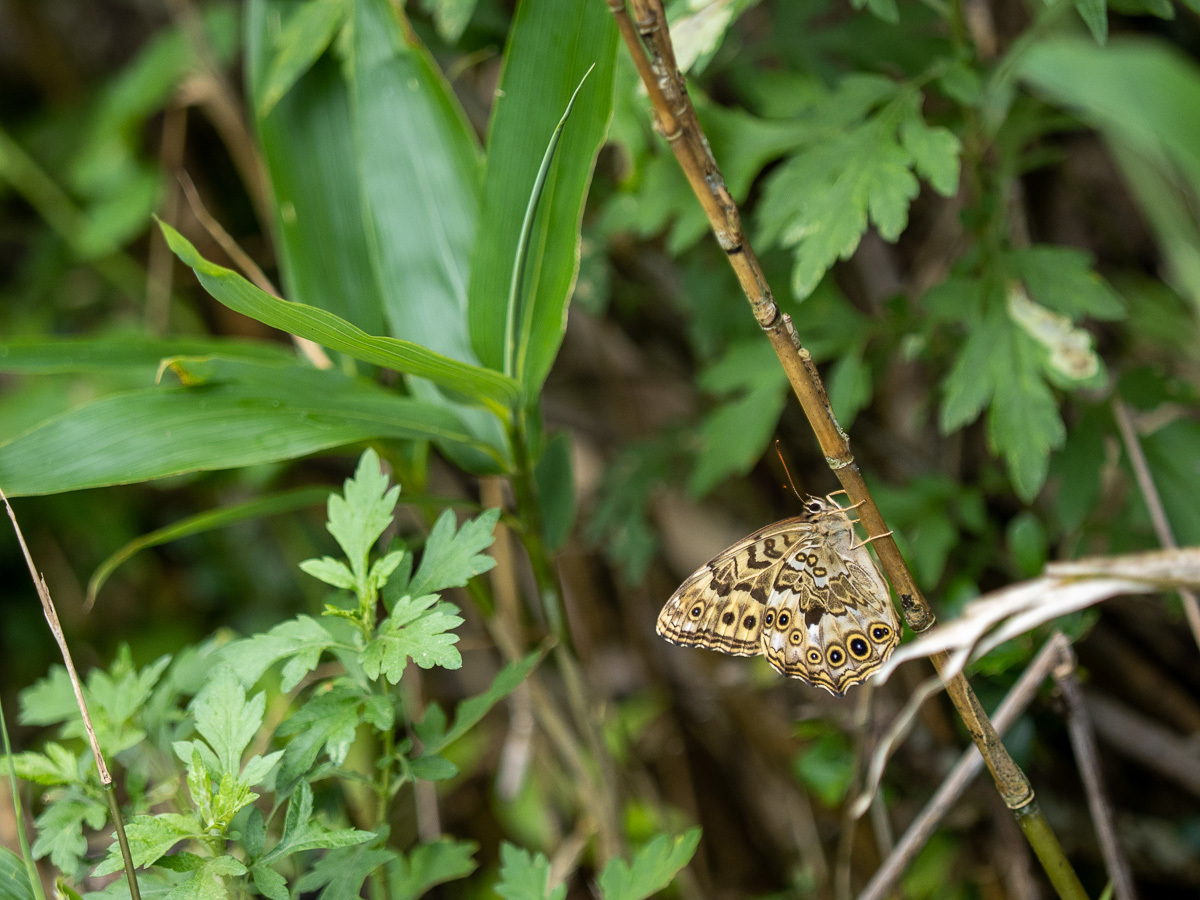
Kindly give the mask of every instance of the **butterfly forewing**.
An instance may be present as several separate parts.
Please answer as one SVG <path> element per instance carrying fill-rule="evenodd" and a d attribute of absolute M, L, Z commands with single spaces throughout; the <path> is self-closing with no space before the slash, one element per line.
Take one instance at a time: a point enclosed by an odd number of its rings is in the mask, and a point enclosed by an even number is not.
<path fill-rule="evenodd" d="M 779 672 L 838 693 L 872 675 L 900 641 L 900 626 L 886 586 L 865 546 L 857 545 L 852 523 L 846 512 L 830 502 L 809 498 L 804 516 L 778 522 L 744 539 L 695 572 L 672 596 L 658 617 L 657 632 L 672 642 L 746 656 L 762 653 Z"/>

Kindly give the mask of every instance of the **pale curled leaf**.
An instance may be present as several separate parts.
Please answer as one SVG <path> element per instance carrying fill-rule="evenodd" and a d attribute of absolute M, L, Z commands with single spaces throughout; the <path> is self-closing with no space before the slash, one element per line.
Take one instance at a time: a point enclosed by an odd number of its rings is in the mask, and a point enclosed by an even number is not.
<path fill-rule="evenodd" d="M 943 680 L 961 671 L 969 660 L 980 657 L 998 645 L 1055 618 L 1119 595 L 1152 593 L 1182 586 L 1200 586 L 1200 548 L 1194 547 L 1050 564 L 1040 577 L 995 591 L 967 604 L 959 618 L 941 624 L 900 647 L 880 670 L 878 678 L 882 681 L 907 660 L 947 651 L 952 655 L 947 666 L 940 670 Z"/>

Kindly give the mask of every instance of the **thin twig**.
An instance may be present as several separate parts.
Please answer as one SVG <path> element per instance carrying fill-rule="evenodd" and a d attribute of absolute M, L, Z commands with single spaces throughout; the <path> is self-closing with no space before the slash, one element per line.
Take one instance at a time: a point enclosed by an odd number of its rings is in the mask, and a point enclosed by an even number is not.
<path fill-rule="evenodd" d="M 1160 544 L 1164 547 L 1175 550 L 1178 546 L 1148 465 L 1127 406 L 1119 395 L 1114 395 L 1112 409 L 1127 454 Z M 1180 588 L 1176 590 L 1182 601 L 1186 617 L 1195 642 L 1200 648 L 1200 600 L 1190 589 Z"/>
<path fill-rule="evenodd" d="M 225 230 L 206 208 L 187 172 L 181 169 L 178 174 L 178 179 L 193 214 L 213 240 L 220 246 L 248 280 L 265 292 L 280 299 L 285 299 L 254 261 Z M 332 368 L 332 362 L 322 346 L 312 341 L 295 335 L 291 335 L 294 346 L 305 356 L 314 367 L 322 369 Z"/>
<path fill-rule="evenodd" d="M 921 812 L 901 837 L 891 854 L 874 874 L 858 900 L 881 900 L 896 884 L 908 865 L 925 844 L 938 824 L 981 769 L 983 761 L 976 746 L 964 753 Z M 996 728 L 1002 735 L 1031 702 L 1041 684 L 1050 674 L 1061 658 L 1062 649 L 1070 642 L 1060 633 L 1056 633 L 1040 650 L 997 709 L 993 719 Z"/>
<path fill-rule="evenodd" d="M 1090 689 L 1085 694 L 1089 717 L 1099 737 L 1119 752 L 1171 780 L 1194 795 L 1200 798 L 1200 763 L 1190 742 L 1130 708 Z"/>
<path fill-rule="evenodd" d="M 1052 673 L 1063 698 L 1071 744 L 1086 792 L 1092 819 L 1117 900 L 1136 900 L 1137 896 L 1129 866 L 1117 839 L 1112 809 L 1103 780 L 1095 739 L 1076 674 L 1077 662 L 1071 646 L 1064 646 L 1061 651 L 1060 663 Z"/>
<path fill-rule="evenodd" d="M 0 499 L 4 502 L 28 568 L 41 602 L 45 618 L 59 648 L 70 680 L 83 721 L 86 733 L 113 819 L 128 881 L 132 900 L 140 900 L 140 892 L 136 879 L 122 816 L 113 788 L 113 780 L 100 749 L 86 703 L 83 696 L 83 689 L 73 662 L 58 615 L 45 580 L 34 563 L 18 521 L 5 493 L 0 488 Z"/>
<path fill-rule="evenodd" d="M 834 900 L 848 900 L 852 895 L 851 868 L 855 834 L 860 817 L 854 814 L 853 803 L 846 802 L 843 808 L 834 864 Z M 850 785 L 857 785 L 862 777 L 870 751 L 869 730 L 872 701 L 874 693 L 873 684 L 867 683 L 861 689 L 857 698 L 854 719 L 855 742 Z"/>

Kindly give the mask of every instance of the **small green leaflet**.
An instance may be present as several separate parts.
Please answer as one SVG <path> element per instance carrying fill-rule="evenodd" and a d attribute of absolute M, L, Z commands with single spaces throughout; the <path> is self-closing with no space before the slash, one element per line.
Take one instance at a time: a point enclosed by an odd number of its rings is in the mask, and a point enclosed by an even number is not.
<path fill-rule="evenodd" d="M 68 794 L 45 808 L 36 820 L 37 836 L 31 851 L 34 857 L 39 859 L 49 855 L 54 865 L 64 872 L 76 872 L 83 859 L 88 846 L 83 833 L 84 822 L 93 829 L 103 828 L 108 816 L 107 807 L 96 799 L 83 796 L 78 787 L 68 788 Z"/>
<path fill-rule="evenodd" d="M 383 474 L 378 457 L 373 449 L 367 449 L 362 455 L 353 478 L 346 480 L 343 495 L 331 494 L 328 503 L 328 529 L 345 553 L 354 575 L 361 596 L 368 594 L 367 563 L 370 550 L 383 532 L 393 522 L 393 514 L 400 492 L 399 485 L 388 488 L 388 477 Z"/>
<path fill-rule="evenodd" d="M 697 847 L 701 836 L 701 829 L 695 828 L 674 839 L 660 834 L 636 853 L 631 864 L 627 865 L 623 860 L 613 859 L 605 868 L 598 880 L 604 900 L 643 900 L 668 886 L 674 878 L 677 872 L 689 862 Z"/>
<path fill-rule="evenodd" d="M 334 685 L 331 690 L 319 692 L 300 707 L 296 713 L 282 723 L 276 731 L 276 737 L 294 736 L 284 749 L 282 760 L 276 779 L 276 793 L 281 796 L 287 796 L 310 769 L 323 748 L 335 766 L 343 763 L 354 739 L 356 730 L 363 718 L 362 712 L 363 696 L 360 690 L 346 683 Z"/>
<path fill-rule="evenodd" d="M 398 600 L 387 619 L 380 625 L 377 635 L 367 646 L 362 655 L 363 669 L 369 678 L 376 679 L 382 674 L 393 685 L 399 681 L 407 660 L 410 656 L 421 668 L 430 668 L 435 665 L 454 670 L 462 666 L 461 656 L 454 645 L 460 638 L 449 630 L 463 623 L 463 619 L 456 615 L 457 608 L 450 604 L 439 603 L 438 595 L 426 595 L 415 599 L 406 595 Z"/>
<path fill-rule="evenodd" d="M 64 785 L 74 783 L 79 777 L 79 769 L 77 757 L 61 745 L 51 741 L 44 745 L 45 754 L 30 751 L 14 754 L 12 760 L 16 774 L 20 778 L 43 785 Z"/>
<path fill-rule="evenodd" d="M 204 860 L 202 865 L 196 869 L 190 879 L 178 885 L 165 896 L 162 900 L 228 900 L 229 896 L 224 879 L 227 876 L 238 876 L 246 874 L 246 868 L 240 861 L 231 856 L 222 856 L 211 859 Z"/>
<path fill-rule="evenodd" d="M 447 509 L 439 517 L 430 533 L 416 571 L 406 589 L 407 593 L 417 596 L 441 591 L 447 588 L 464 586 L 473 577 L 488 571 L 496 565 L 494 559 L 480 552 L 493 544 L 495 526 L 500 514 L 500 509 L 487 509 L 477 517 L 467 521 L 456 532 L 455 525 L 456 519 L 452 510 Z"/>
<path fill-rule="evenodd" d="M 212 759 L 205 759 L 213 774 L 219 776 L 227 774 L 237 775 L 241 772 L 240 758 L 262 723 L 265 710 L 265 694 L 259 693 L 247 701 L 245 690 L 230 669 L 224 668 L 193 702 L 192 709 L 198 732 L 212 750 Z M 190 754 L 182 759 L 188 763 Z"/>
<path fill-rule="evenodd" d="M 550 863 L 542 853 L 532 856 L 526 851 L 505 842 L 501 846 L 501 863 L 500 880 L 493 889 L 505 900 L 565 900 L 567 888 L 564 884 L 551 889 L 549 883 Z"/>
<path fill-rule="evenodd" d="M 388 874 L 391 900 L 417 900 L 422 897 L 434 886 L 468 876 L 477 867 L 472 857 L 478 846 L 473 842 L 453 840 L 445 838 L 430 843 L 419 845 L 388 863 Z"/>
<path fill-rule="evenodd" d="M 370 832 L 353 829 L 328 830 L 313 819 L 313 801 L 312 790 L 308 783 L 302 781 L 289 801 L 283 834 L 276 846 L 258 861 L 258 865 L 268 865 L 279 861 L 292 854 L 308 850 L 352 846 L 373 839 L 376 835 Z"/>
<path fill-rule="evenodd" d="M 279 660 L 288 660 L 283 667 L 281 689 L 290 692 L 307 673 L 316 667 L 323 652 L 337 642 L 322 623 L 308 616 L 302 615 L 294 619 L 280 624 L 269 631 L 231 644 L 221 650 L 221 660 L 235 672 L 244 685 L 254 685 L 268 669 Z"/>

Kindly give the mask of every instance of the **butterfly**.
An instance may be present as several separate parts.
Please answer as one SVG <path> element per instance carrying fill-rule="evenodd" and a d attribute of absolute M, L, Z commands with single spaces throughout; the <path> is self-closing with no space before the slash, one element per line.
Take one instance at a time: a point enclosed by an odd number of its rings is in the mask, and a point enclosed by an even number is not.
<path fill-rule="evenodd" d="M 774 523 L 736 543 L 692 574 L 666 602 L 657 620 L 656 633 L 674 644 L 707 648 L 737 656 L 763 655 L 779 672 L 839 694 L 873 674 L 898 645 L 902 629 L 887 587 L 864 543 L 857 540 L 849 510 L 838 506 L 830 497 L 807 497 L 802 515 Z"/>

